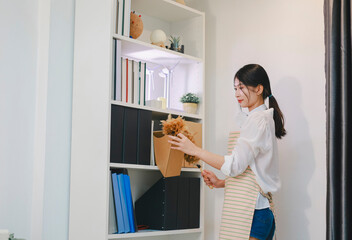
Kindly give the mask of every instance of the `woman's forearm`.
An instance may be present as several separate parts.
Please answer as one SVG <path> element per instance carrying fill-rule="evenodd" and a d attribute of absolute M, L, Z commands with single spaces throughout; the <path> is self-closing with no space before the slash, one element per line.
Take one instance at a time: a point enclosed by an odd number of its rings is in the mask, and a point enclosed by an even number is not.
<path fill-rule="evenodd" d="M 211 166 L 219 170 L 220 170 L 224 162 L 224 156 L 212 153 L 200 148 L 197 148 L 197 150 L 195 156 L 199 158 L 206 163 Z"/>

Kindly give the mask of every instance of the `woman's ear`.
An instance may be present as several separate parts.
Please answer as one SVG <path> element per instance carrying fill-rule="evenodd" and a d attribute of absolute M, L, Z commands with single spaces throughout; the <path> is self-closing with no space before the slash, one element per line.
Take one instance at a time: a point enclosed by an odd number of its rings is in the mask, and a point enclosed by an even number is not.
<path fill-rule="evenodd" d="M 258 96 L 262 94 L 264 89 L 263 85 L 259 84 L 257 87 L 257 92 L 256 92 Z"/>

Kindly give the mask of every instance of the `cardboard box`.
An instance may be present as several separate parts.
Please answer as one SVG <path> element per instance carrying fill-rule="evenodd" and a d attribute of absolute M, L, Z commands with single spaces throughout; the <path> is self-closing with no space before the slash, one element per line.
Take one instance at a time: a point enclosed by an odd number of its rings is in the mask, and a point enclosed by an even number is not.
<path fill-rule="evenodd" d="M 195 167 L 194 165 L 187 163 L 184 159 L 184 153 L 178 150 L 170 149 L 171 145 L 168 141 L 170 137 L 163 135 L 162 131 L 153 131 L 154 151 L 156 164 L 159 168 L 163 176 L 166 177 L 179 176 L 181 172 L 181 167 Z M 189 131 L 194 135 L 195 144 L 200 147 L 202 147 L 202 124 L 186 121 L 187 126 Z"/>

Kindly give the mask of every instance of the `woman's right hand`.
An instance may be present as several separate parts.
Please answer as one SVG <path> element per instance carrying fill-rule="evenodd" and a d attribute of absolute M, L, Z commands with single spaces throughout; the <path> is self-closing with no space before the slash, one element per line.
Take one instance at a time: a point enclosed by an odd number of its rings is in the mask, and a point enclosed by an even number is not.
<path fill-rule="evenodd" d="M 207 170 L 203 170 L 202 172 L 202 176 L 206 185 L 215 187 L 216 188 L 223 188 L 225 185 L 225 181 L 223 180 L 218 179 L 216 175 L 211 171 Z"/>

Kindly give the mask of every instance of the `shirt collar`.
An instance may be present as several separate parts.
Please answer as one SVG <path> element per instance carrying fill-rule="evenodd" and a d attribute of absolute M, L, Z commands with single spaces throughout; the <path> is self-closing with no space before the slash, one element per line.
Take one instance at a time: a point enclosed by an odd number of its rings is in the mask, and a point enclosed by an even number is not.
<path fill-rule="evenodd" d="M 265 104 L 263 104 L 261 105 L 249 112 L 249 116 L 250 115 L 255 112 L 259 112 L 262 111 L 267 110 L 267 108 Z"/>

